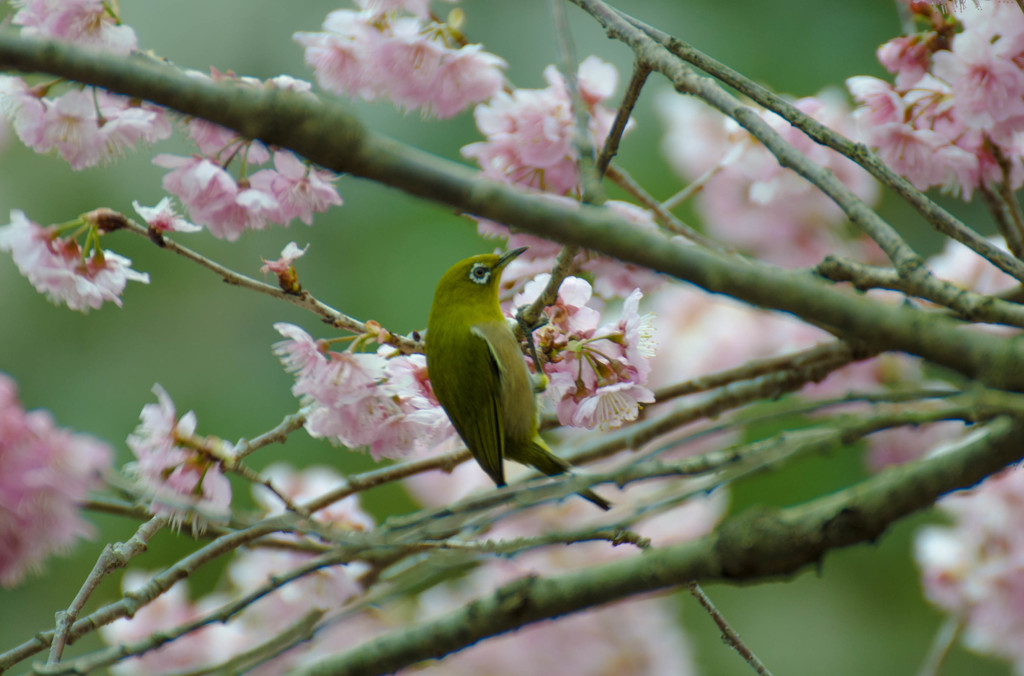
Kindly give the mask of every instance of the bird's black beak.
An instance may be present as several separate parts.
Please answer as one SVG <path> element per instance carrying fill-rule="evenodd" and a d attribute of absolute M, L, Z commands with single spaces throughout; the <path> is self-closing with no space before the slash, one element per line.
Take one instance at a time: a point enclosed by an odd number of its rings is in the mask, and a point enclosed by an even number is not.
<path fill-rule="evenodd" d="M 526 251 L 528 247 L 522 247 L 508 251 L 500 257 L 495 266 L 495 269 L 500 269 L 502 268 L 517 257 Z"/>

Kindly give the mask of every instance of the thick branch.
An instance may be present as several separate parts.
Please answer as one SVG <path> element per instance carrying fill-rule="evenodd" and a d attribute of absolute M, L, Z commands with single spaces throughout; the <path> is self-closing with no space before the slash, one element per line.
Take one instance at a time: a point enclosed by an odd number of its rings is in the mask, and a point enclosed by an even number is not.
<path fill-rule="evenodd" d="M 965 332 L 949 319 L 911 308 L 893 306 L 845 293 L 806 272 L 783 270 L 757 262 L 738 266 L 734 260 L 700 248 L 672 242 L 660 234 L 637 231 L 615 215 L 599 207 L 554 204 L 509 185 L 483 179 L 473 170 L 364 130 L 345 110 L 295 93 L 197 81 L 165 65 L 138 59 L 124 59 L 79 49 L 0 35 L 0 66 L 61 75 L 146 99 L 233 128 L 243 135 L 288 148 L 328 168 L 368 178 L 549 239 L 593 249 L 610 256 L 672 275 L 716 293 L 726 294 L 757 306 L 790 312 L 841 337 L 877 351 L 898 350 L 914 354 L 997 388 L 1024 389 L 1024 346 L 1001 338 Z"/>
<path fill-rule="evenodd" d="M 1004 419 L 990 427 L 989 434 L 951 453 L 890 469 L 856 486 L 805 504 L 781 510 L 754 508 L 726 520 L 713 534 L 691 542 L 662 549 L 649 548 L 641 555 L 558 576 L 522 578 L 453 612 L 376 639 L 343 654 L 332 656 L 296 672 L 305 676 L 389 673 L 425 659 L 438 658 L 484 639 L 539 621 L 613 602 L 637 594 L 688 584 L 692 581 L 759 579 L 793 574 L 809 564 L 819 561 L 828 550 L 877 539 L 892 522 L 930 504 L 944 493 L 969 486 L 1021 457 L 1024 427 Z"/>

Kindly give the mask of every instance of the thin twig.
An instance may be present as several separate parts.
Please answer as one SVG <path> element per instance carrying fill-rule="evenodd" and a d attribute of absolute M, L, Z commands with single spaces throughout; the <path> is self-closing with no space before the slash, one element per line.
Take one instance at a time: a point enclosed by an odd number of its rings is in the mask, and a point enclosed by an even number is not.
<path fill-rule="evenodd" d="M 954 303 L 942 287 L 947 283 L 934 278 L 915 280 L 901 278 L 893 269 L 868 265 L 830 255 L 814 268 L 815 273 L 834 282 L 851 282 L 856 289 L 865 290 L 875 288 L 899 291 L 909 296 L 916 296 L 948 308 L 955 314 L 969 321 L 999 324 L 1024 328 L 1024 307 L 1017 303 L 979 294 L 969 294 L 964 290 Z"/>
<path fill-rule="evenodd" d="M 304 409 L 287 416 L 275 427 L 249 440 L 241 439 L 235 444 L 234 457 L 238 459 L 244 458 L 253 452 L 272 443 L 284 443 L 287 439 L 288 434 L 302 427 L 306 420 L 306 411 Z"/>
<path fill-rule="evenodd" d="M 642 205 L 653 212 L 655 220 L 668 231 L 682 236 L 689 240 L 721 253 L 735 254 L 734 250 L 710 238 L 691 227 L 669 211 L 648 193 L 623 169 L 616 164 L 612 164 L 607 167 L 606 174 L 608 178 L 635 197 Z"/>
<path fill-rule="evenodd" d="M 170 251 L 196 263 L 220 276 L 226 283 L 270 296 L 293 304 L 316 314 L 332 327 L 358 334 L 365 334 L 371 331 L 367 324 L 348 316 L 318 300 L 306 289 L 296 294 L 286 292 L 277 286 L 270 285 L 234 271 L 185 246 L 178 243 L 124 216 L 124 229 L 151 240 L 161 248 Z M 420 353 L 424 350 L 420 341 L 385 330 L 377 331 L 372 329 L 375 339 L 384 336 L 384 341 L 405 353 Z"/>
<path fill-rule="evenodd" d="M 663 209 L 670 210 L 683 203 L 702 190 L 709 181 L 726 167 L 731 161 L 735 159 L 737 154 L 747 143 L 745 138 L 727 152 L 721 160 L 687 185 L 662 203 Z"/>
<path fill-rule="evenodd" d="M 628 123 L 633 109 L 649 74 L 650 70 L 647 66 L 639 62 L 635 62 L 631 76 L 622 100 L 617 111 L 616 117 L 596 162 L 596 170 L 599 175 L 604 175 L 612 160 L 617 154 L 620 141 Z"/>
<path fill-rule="evenodd" d="M 965 617 L 950 616 L 940 627 L 934 638 L 924 663 L 918 672 L 918 676 L 939 676 L 942 670 L 943 665 L 965 626 Z"/>
<path fill-rule="evenodd" d="M 147 549 L 147 543 L 160 529 L 167 525 L 169 519 L 164 515 L 158 515 L 141 525 L 132 537 L 124 542 L 106 545 L 86 580 L 67 609 L 56 613 L 56 626 L 47 662 L 49 664 L 60 662 L 64 649 L 68 642 L 71 628 L 90 597 L 103 578 L 112 572 L 127 565 L 130 560 Z"/>
<path fill-rule="evenodd" d="M 761 676 L 771 676 L 771 672 L 742 640 L 738 633 L 734 630 L 696 581 L 688 584 L 688 590 L 713 620 L 721 632 L 721 637 L 726 644 L 730 646 Z"/>

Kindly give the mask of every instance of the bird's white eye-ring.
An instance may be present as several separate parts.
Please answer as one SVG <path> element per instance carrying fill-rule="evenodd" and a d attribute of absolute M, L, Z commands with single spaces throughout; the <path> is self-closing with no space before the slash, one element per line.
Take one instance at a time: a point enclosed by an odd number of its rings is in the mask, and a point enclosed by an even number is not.
<path fill-rule="evenodd" d="M 469 274 L 469 279 L 474 283 L 482 285 L 487 284 L 491 275 L 491 271 L 489 267 L 481 263 L 475 263 L 471 268 Z"/>

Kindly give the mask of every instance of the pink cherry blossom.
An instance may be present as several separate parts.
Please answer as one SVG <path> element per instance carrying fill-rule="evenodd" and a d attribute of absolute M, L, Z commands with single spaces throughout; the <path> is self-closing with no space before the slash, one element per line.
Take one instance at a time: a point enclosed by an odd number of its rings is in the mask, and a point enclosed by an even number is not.
<path fill-rule="evenodd" d="M 148 225 L 160 232 L 196 232 L 202 230 L 200 226 L 190 223 L 179 215 L 174 208 L 170 197 L 164 197 L 153 207 L 144 207 L 137 201 L 133 201 L 133 207 Z"/>
<path fill-rule="evenodd" d="M 276 344 L 273 349 L 287 369 L 296 376 L 292 392 L 309 407 L 305 428 L 313 437 L 324 437 L 351 448 L 367 447 L 374 459 L 402 457 L 431 449 L 452 436 L 454 432 L 445 414 L 433 394 L 426 376 L 425 358 L 421 355 L 399 355 L 388 347 L 381 347 L 376 354 L 351 352 L 328 352 L 302 330 L 292 325 L 276 324 L 275 329 L 287 339 Z"/>
<path fill-rule="evenodd" d="M 382 14 L 388 12 L 405 11 L 410 13 L 421 19 L 425 19 L 429 17 L 430 13 L 429 6 L 429 0 L 355 0 L 356 4 L 363 9 L 371 11 L 378 14 Z"/>
<path fill-rule="evenodd" d="M 925 73 L 929 67 L 930 57 L 938 40 L 932 38 L 935 34 L 919 34 L 894 38 L 879 47 L 876 53 L 878 61 L 890 72 L 897 76 L 897 83 L 904 88 L 913 86 Z"/>
<path fill-rule="evenodd" d="M 9 587 L 17 585 L 30 571 L 37 570 L 50 555 L 68 550 L 78 538 L 90 536 L 94 529 L 81 517 L 80 508 L 89 491 L 99 487 L 101 472 L 106 470 L 112 459 L 112 450 L 107 444 L 88 436 L 57 427 L 49 413 L 42 411 L 26 412 L 19 403 L 15 382 L 0 372 L 0 586 Z"/>
<path fill-rule="evenodd" d="M 923 191 L 934 186 L 968 200 L 980 184 L 1005 180 L 992 149 L 996 148 L 1010 162 L 1010 187 L 1015 190 L 1024 184 L 1024 170 L 1019 149 L 1019 130 L 1024 116 L 1024 15 L 1003 3 L 962 3 L 953 9 L 957 23 L 922 3 L 910 8 L 932 27 L 919 35 L 897 38 L 879 48 L 879 60 L 897 76 L 895 88 L 868 77 L 850 78 L 848 88 L 862 107 L 856 111 L 865 142 L 878 150 L 881 159 Z M 963 29 L 953 33 L 951 26 Z"/>
<path fill-rule="evenodd" d="M 590 284 L 581 279 L 569 276 L 562 282 L 556 303 L 543 310 L 547 323 L 533 333 L 538 353 L 545 355 L 545 373 L 550 379 L 547 393 L 553 401 L 561 424 L 579 427 L 609 429 L 636 418 L 642 404 L 654 402 L 653 395 L 645 385 L 650 371 L 648 360 L 654 354 L 652 315 L 639 316 L 636 309 L 642 295 L 638 289 L 626 300 L 620 321 L 598 327 L 602 314 L 592 305 L 601 303 L 592 297 Z M 549 276 L 544 274 L 529 282 L 521 293 L 514 296 L 513 305 L 519 307 L 530 304 L 546 286 Z"/>
<path fill-rule="evenodd" d="M 372 13 L 359 13 L 348 10 L 335 10 L 328 15 L 323 24 L 324 32 L 317 33 L 301 32 L 295 33 L 293 37 L 304 49 L 305 62 L 314 69 L 317 81 L 325 90 L 338 94 L 358 95 L 367 100 L 374 100 L 377 91 L 371 86 L 372 81 L 368 61 L 373 40 L 380 36 L 372 24 Z"/>
<path fill-rule="evenodd" d="M 941 50 L 933 55 L 933 72 L 935 76 L 951 84 L 956 107 L 964 122 L 969 126 L 976 128 L 990 127 L 1011 117 L 1024 117 L 1024 73 L 1019 65 L 1008 58 L 1015 55 L 1005 53 L 1006 45 L 1002 37 L 994 42 L 978 32 L 966 31 L 954 37 L 951 51 Z"/>
<path fill-rule="evenodd" d="M 338 10 L 330 13 L 323 24 L 323 33 L 299 32 L 293 38 L 305 48 L 305 61 L 314 68 L 317 80 L 328 91 L 374 100 L 383 96 L 406 110 L 417 110 L 442 118 L 451 117 L 470 105 L 486 100 L 499 91 L 503 83 L 502 70 L 506 64 L 498 57 L 483 51 L 481 45 L 462 45 L 448 39 L 451 32 L 448 26 L 430 20 L 425 2 L 363 2 L 364 11 Z M 394 10 L 406 9 L 412 12 L 412 17 Z"/>
<path fill-rule="evenodd" d="M 109 3 L 98 0 L 15 0 L 12 4 L 19 9 L 11 20 L 16 25 L 22 26 L 22 34 L 28 37 L 37 37 L 60 40 L 87 46 L 97 47 L 113 53 L 126 56 L 137 48 L 136 35 L 131 27 L 121 24 L 119 19 L 112 15 Z"/>
<path fill-rule="evenodd" d="M 188 209 L 193 220 L 197 223 L 204 226 L 216 237 L 233 241 L 237 240 L 246 229 L 260 230 L 278 215 L 280 206 L 272 195 L 256 188 L 240 185 L 227 171 L 205 158 L 196 155 L 190 158 L 161 154 L 154 158 L 153 163 L 173 170 L 162 179 L 164 188 L 178 197 Z"/>
<path fill-rule="evenodd" d="M 12 210 L 10 224 L 0 227 L 0 251 L 10 252 L 19 270 L 40 293 L 56 304 L 63 303 L 70 308 L 84 313 L 92 309 L 98 309 L 107 301 L 122 306 L 121 296 L 128 281 L 149 282 L 149 275 L 132 270 L 130 260 L 111 251 L 93 248 L 86 256 L 76 240 L 59 237 L 56 225 L 44 228 L 29 220 L 22 211 Z"/>
<path fill-rule="evenodd" d="M 564 195 L 579 189 L 576 162 L 578 152 L 575 142 L 576 125 L 571 100 L 564 79 L 552 65 L 543 72 L 548 85 L 545 89 L 515 89 L 510 93 L 498 91 L 487 104 L 479 105 L 474 112 L 477 127 L 487 140 L 462 147 L 463 156 L 474 159 L 479 163 L 484 174 L 492 178 L 525 185 L 558 195 Z M 588 84 L 589 100 L 585 97 L 591 119 L 590 131 L 594 145 L 602 144 L 608 131 L 606 111 L 599 103 L 615 82 L 608 74 L 608 66 L 594 57 L 590 57 L 580 66 Z"/>
<path fill-rule="evenodd" d="M 264 260 L 264 264 L 260 269 L 264 274 L 273 273 L 277 276 L 279 285 L 284 290 L 289 293 L 300 293 L 301 287 L 293 262 L 304 255 L 309 246 L 300 249 L 295 242 L 289 242 L 282 251 L 279 258 L 271 261 Z"/>
<path fill-rule="evenodd" d="M 274 170 L 266 169 L 254 173 L 250 179 L 250 185 L 273 198 L 278 203 L 278 211 L 272 220 L 285 224 L 297 217 L 308 225 L 312 224 L 313 214 L 325 211 L 331 206 L 342 204 L 342 200 L 332 184 L 335 178 L 326 171 L 313 168 L 288 151 L 276 151 L 274 155 Z"/>
<path fill-rule="evenodd" d="M 125 468 L 138 482 L 141 490 L 150 501 L 150 511 L 155 514 L 169 514 L 176 526 L 191 520 L 193 531 L 202 532 L 208 523 L 223 521 L 228 517 L 231 498 L 230 484 L 222 472 L 219 462 L 206 453 L 196 450 L 196 445 L 212 449 L 215 444 L 218 453 L 228 457 L 232 451 L 231 445 L 221 440 L 195 437 L 196 415 L 190 411 L 179 419 L 174 405 L 166 391 L 158 384 L 152 389 L 158 401 L 144 406 L 140 417 L 142 422 L 126 441 L 137 460 Z"/>
<path fill-rule="evenodd" d="M 81 89 L 72 89 L 55 98 L 44 98 L 35 90 L 30 88 L 19 78 L 0 76 L 0 112 L 12 120 L 16 131 L 23 143 L 40 153 L 56 150 L 74 169 L 78 170 L 115 159 L 142 142 L 152 143 L 170 136 L 171 126 L 166 114 L 159 108 L 100 90 L 94 92 Z"/>

